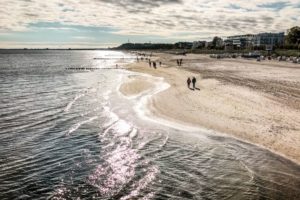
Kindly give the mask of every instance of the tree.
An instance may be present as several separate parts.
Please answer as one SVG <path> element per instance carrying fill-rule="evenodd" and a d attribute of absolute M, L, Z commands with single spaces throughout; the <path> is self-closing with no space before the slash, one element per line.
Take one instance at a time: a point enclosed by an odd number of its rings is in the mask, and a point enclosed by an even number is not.
<path fill-rule="evenodd" d="M 212 45 L 214 48 L 219 47 L 223 46 L 222 45 L 222 41 L 223 42 L 222 38 L 215 36 L 212 41 Z"/>
<path fill-rule="evenodd" d="M 300 44 L 300 27 L 296 26 L 290 29 L 286 38 L 287 43 L 293 45 Z"/>

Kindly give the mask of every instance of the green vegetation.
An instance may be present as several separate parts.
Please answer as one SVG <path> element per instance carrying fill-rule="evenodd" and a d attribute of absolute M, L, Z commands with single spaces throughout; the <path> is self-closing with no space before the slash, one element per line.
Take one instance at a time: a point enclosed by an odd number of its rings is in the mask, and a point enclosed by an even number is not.
<path fill-rule="evenodd" d="M 289 50 L 283 49 L 285 50 L 281 49 L 277 49 L 274 51 L 274 55 L 275 54 L 279 56 L 291 56 L 296 57 L 300 56 L 300 49 L 298 50 Z"/>
<path fill-rule="evenodd" d="M 286 37 L 286 43 L 290 45 L 300 45 L 300 27 L 296 26 L 292 28 L 291 28 L 288 33 Z"/>
<path fill-rule="evenodd" d="M 164 49 L 164 50 L 168 49 L 172 49 L 174 48 L 174 44 L 155 43 L 154 43 L 126 43 L 119 46 L 114 49 L 123 50 L 153 50 Z"/>

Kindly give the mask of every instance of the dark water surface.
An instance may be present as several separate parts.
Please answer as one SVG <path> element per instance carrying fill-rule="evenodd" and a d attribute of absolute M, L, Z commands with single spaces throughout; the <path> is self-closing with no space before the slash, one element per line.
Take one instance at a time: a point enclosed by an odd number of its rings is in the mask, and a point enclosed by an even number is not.
<path fill-rule="evenodd" d="M 66 68 L 114 68 L 116 62 L 130 62 L 131 56 L 120 52 L 100 51 L 27 51 L 0 52 L 0 185 L 0 199 L 166 199 L 300 199 L 300 167 L 288 160 L 252 145 L 241 142 L 234 139 L 203 131 L 183 131 L 140 118 L 134 106 L 141 101 L 140 97 L 133 100 L 124 98 L 117 91 L 117 87 L 129 72 L 118 69 L 102 69 L 91 71 L 66 70 Z"/>

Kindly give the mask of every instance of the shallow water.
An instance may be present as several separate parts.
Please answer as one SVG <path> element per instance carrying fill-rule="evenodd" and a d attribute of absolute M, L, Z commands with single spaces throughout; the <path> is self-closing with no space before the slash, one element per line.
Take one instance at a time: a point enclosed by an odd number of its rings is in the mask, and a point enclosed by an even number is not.
<path fill-rule="evenodd" d="M 116 62 L 130 62 L 131 56 L 120 52 L 98 51 L 28 51 L 8 52 L 0 54 L 0 90 L 1 94 L 0 119 L 0 199 L 146 199 L 300 199 L 300 166 L 263 149 L 210 131 L 182 130 L 150 120 L 143 116 L 145 95 L 130 99 L 123 97 L 117 90 L 120 83 L 130 73 L 114 67 Z M 66 68 L 104 68 L 92 71 L 65 70 Z M 154 93 L 158 91 L 148 91 Z"/>

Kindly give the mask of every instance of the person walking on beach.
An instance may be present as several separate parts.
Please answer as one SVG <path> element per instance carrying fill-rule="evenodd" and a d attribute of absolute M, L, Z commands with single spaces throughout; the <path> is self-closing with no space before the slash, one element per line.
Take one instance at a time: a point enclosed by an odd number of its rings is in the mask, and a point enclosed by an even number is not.
<path fill-rule="evenodd" d="M 179 60 L 177 58 L 176 62 L 177 60 L 177 64 L 179 67 Z"/>
<path fill-rule="evenodd" d="M 196 79 L 194 76 L 192 79 L 193 89 L 195 89 Z"/>
<path fill-rule="evenodd" d="M 149 67 L 151 67 L 151 62 L 149 58 Z"/>
<path fill-rule="evenodd" d="M 188 77 L 187 81 L 187 85 L 189 89 L 190 87 L 191 80 L 190 77 Z"/>

